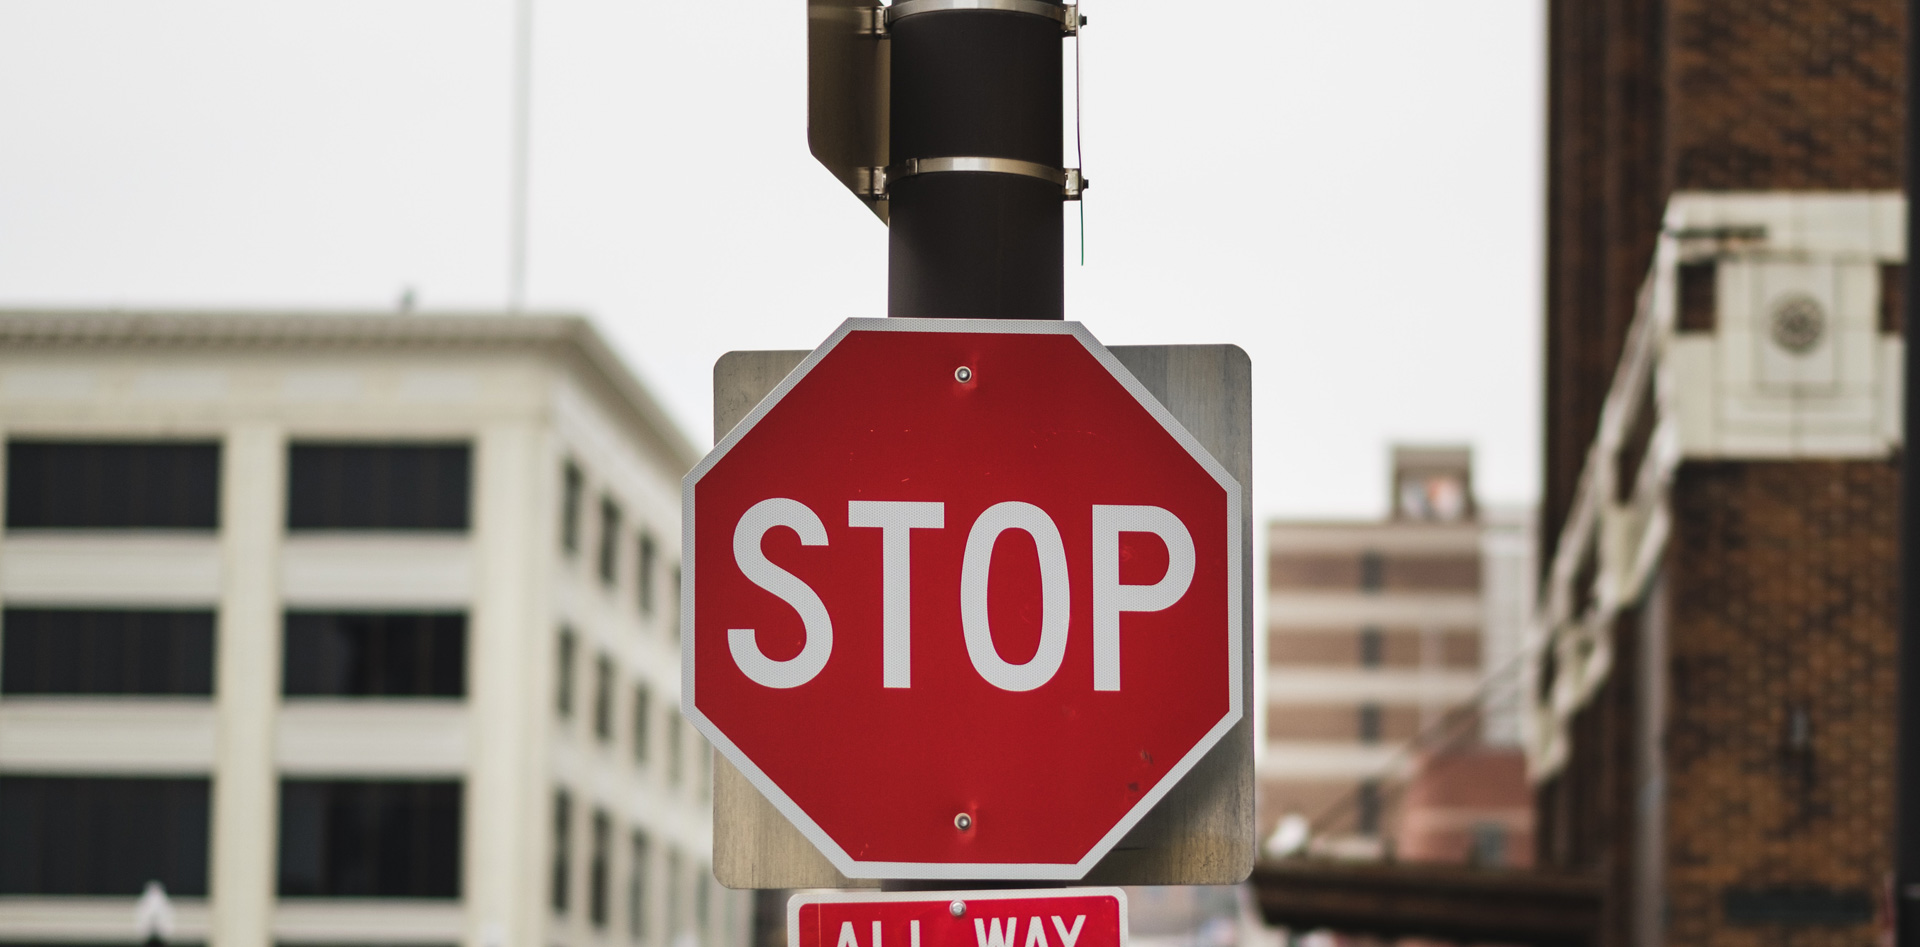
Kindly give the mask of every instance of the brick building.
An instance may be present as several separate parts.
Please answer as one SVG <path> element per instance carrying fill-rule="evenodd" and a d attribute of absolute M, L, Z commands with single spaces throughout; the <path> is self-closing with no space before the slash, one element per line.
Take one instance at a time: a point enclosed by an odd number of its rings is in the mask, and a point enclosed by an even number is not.
<path fill-rule="evenodd" d="M 1543 866 L 1599 873 L 1605 884 L 1601 944 L 1876 944 L 1891 860 L 1901 362 L 1899 291 L 1905 254 L 1902 155 L 1904 5 L 1895 0 L 1615 0 L 1550 7 L 1546 431 L 1541 598 L 1526 728 Z"/>
<path fill-rule="evenodd" d="M 1473 501 L 1470 455 L 1464 448 L 1398 448 L 1393 455 L 1392 515 L 1386 521 L 1270 523 L 1268 533 L 1268 617 L 1266 746 L 1260 766 L 1262 820 L 1268 833 L 1288 814 L 1309 820 L 1316 853 L 1369 858 L 1390 855 L 1511 864 L 1526 862 L 1530 839 L 1519 774 L 1514 705 L 1481 687 L 1489 669 L 1510 669 L 1524 615 L 1530 521 L 1502 513 L 1487 516 Z M 1508 759 L 1506 770 L 1457 766 L 1462 751 Z"/>

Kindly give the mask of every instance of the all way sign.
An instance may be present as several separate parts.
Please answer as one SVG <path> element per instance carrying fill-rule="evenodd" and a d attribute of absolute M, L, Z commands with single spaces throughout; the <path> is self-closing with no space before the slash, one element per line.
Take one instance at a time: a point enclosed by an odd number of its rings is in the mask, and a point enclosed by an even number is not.
<path fill-rule="evenodd" d="M 791 947 L 1123 947 L 1127 939 L 1126 895 L 1117 887 L 1063 889 L 893 893 L 816 892 L 796 894 L 788 904 L 788 942 Z"/>

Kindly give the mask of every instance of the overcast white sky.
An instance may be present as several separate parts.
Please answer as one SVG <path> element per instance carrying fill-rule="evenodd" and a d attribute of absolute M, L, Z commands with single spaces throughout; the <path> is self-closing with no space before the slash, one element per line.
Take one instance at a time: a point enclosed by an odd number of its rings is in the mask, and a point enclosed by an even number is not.
<path fill-rule="evenodd" d="M 1084 165 L 1091 180 L 1084 268 L 1069 219 L 1068 313 L 1109 344 L 1236 342 L 1255 366 L 1256 515 L 1371 516 L 1384 512 L 1389 442 L 1471 442 L 1483 497 L 1528 502 L 1538 494 L 1542 0 L 1279 0 L 1239 5 L 1084 0 Z M 511 0 L 338 0 L 325 4 L 0 0 L 0 305 L 390 308 L 412 286 L 424 310 L 503 307 L 507 282 Z M 536 0 L 529 306 L 590 313 L 700 444 L 708 442 L 711 363 L 730 348 L 812 348 L 844 317 L 885 315 L 885 229 L 812 160 L 805 147 L 804 0 L 674 3 L 657 0 Z"/>

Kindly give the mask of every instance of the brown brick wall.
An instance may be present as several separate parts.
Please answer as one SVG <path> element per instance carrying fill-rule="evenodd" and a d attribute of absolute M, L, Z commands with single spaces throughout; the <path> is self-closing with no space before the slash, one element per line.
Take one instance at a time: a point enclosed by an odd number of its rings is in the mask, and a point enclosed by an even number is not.
<path fill-rule="evenodd" d="M 1343 668 L 1361 668 L 1361 631 L 1276 632 L 1269 634 L 1268 663 L 1272 666 Z M 1437 633 L 1440 666 L 1456 670 L 1477 670 L 1480 666 L 1480 634 L 1476 631 L 1454 630 Z M 1406 629 L 1386 629 L 1381 632 L 1381 668 L 1411 668 L 1421 666 L 1423 646 L 1421 631 Z"/>
<path fill-rule="evenodd" d="M 1666 95 L 1663 0 L 1596 0 L 1549 3 L 1546 335 L 1545 456 L 1540 564 L 1546 569 L 1597 426 L 1601 405 L 1620 356 L 1639 285 L 1651 258 L 1670 185 L 1664 180 Z"/>
<path fill-rule="evenodd" d="M 1904 4 L 1897 0 L 1673 0 L 1671 15 L 1669 126 L 1673 186 L 1677 189 L 1732 190 L 1805 189 L 1901 189 Z"/>
<path fill-rule="evenodd" d="M 1415 592 L 1446 591 L 1478 593 L 1480 586 L 1480 559 L 1476 551 L 1456 554 L 1427 554 L 1380 552 L 1359 554 L 1271 552 L 1268 558 L 1268 584 L 1273 589 L 1331 591 L 1353 591 L 1366 589 L 1368 570 L 1376 569 L 1376 592 Z M 1370 556 L 1378 564 L 1370 567 L 1364 563 Z"/>
<path fill-rule="evenodd" d="M 1480 560 L 1477 552 L 1465 555 L 1388 555 L 1383 557 L 1384 575 L 1383 589 L 1387 591 L 1445 591 L 1477 593 L 1481 588 Z"/>
<path fill-rule="evenodd" d="M 1351 590 L 1359 588 L 1361 572 L 1360 556 L 1346 554 L 1306 553 L 1289 553 L 1274 551 L 1268 556 L 1268 588 L 1274 589 L 1317 590 Z"/>
<path fill-rule="evenodd" d="M 1728 890 L 1822 889 L 1876 895 L 1891 865 L 1897 562 L 1898 470 L 1885 462 L 1691 463 L 1682 467 L 1672 495 L 1676 526 L 1667 561 L 1672 583 L 1671 689 L 1668 731 L 1668 839 L 1669 943 L 1741 947 L 1790 942 L 1801 947 L 1873 944 L 1873 927 L 1728 926 L 1721 910 Z M 1795 711 L 1804 712 L 1805 727 L 1795 734 Z"/>
<path fill-rule="evenodd" d="M 1356 702 L 1327 705 L 1292 705 L 1269 708 L 1266 735 L 1269 740 L 1300 740 L 1354 742 L 1360 738 L 1360 704 Z M 1409 740 L 1419 734 L 1421 727 L 1421 713 L 1418 707 L 1398 706 L 1382 706 L 1380 710 L 1381 729 L 1380 743 L 1394 743 Z"/>
<path fill-rule="evenodd" d="M 1635 906 L 1632 902 L 1635 822 L 1639 807 L 1636 789 L 1644 779 L 1637 746 L 1643 698 L 1639 676 L 1626 672 L 1640 662 L 1643 633 L 1641 612 L 1630 609 L 1616 617 L 1612 630 L 1615 670 L 1569 724 L 1571 749 L 1566 767 L 1537 788 L 1535 815 L 1536 862 L 1543 866 L 1595 876 L 1603 885 L 1602 922 L 1594 947 L 1629 947 Z"/>
<path fill-rule="evenodd" d="M 1597 0 L 1549 4 L 1547 292 L 1543 551 L 1552 551 L 1588 450 L 1647 268 L 1668 197 L 1675 189 L 1898 189 L 1902 182 L 1904 4 L 1899 0 Z"/>

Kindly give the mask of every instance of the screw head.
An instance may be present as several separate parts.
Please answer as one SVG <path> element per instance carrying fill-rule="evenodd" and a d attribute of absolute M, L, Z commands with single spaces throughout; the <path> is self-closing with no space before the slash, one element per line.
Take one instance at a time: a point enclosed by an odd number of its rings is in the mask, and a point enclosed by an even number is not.
<path fill-rule="evenodd" d="M 954 373 L 955 380 L 963 384 L 970 382 L 973 376 L 973 373 L 970 367 L 964 365 L 957 368 Z"/>
<path fill-rule="evenodd" d="M 973 820 L 970 814 L 964 812 L 955 816 L 954 821 L 956 828 L 963 832 L 968 831 L 973 824 Z"/>
<path fill-rule="evenodd" d="M 966 911 L 966 905 L 964 901 L 960 900 L 952 900 L 949 905 L 949 912 L 954 917 L 963 917 Z"/>

